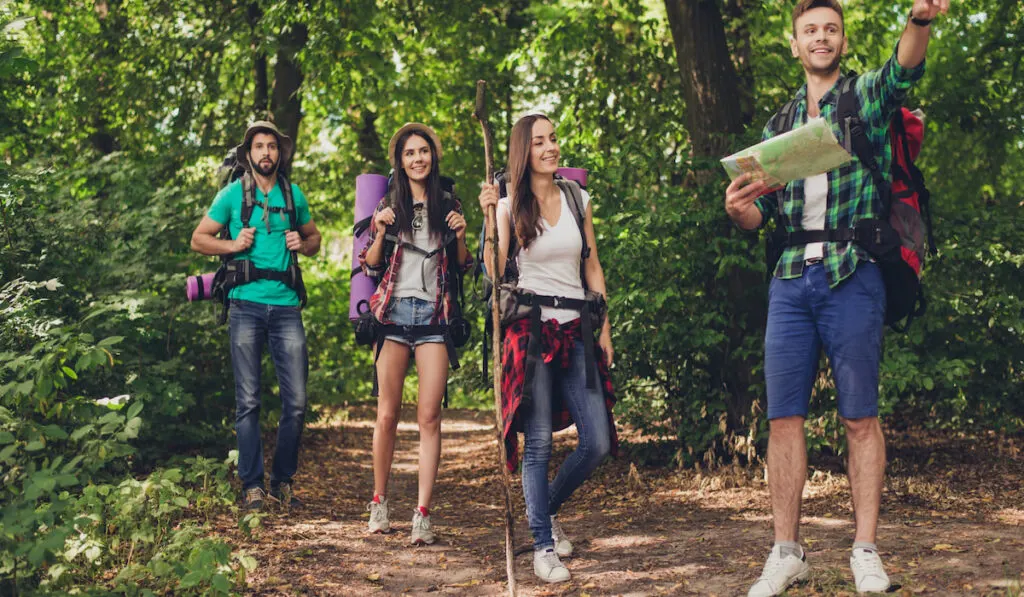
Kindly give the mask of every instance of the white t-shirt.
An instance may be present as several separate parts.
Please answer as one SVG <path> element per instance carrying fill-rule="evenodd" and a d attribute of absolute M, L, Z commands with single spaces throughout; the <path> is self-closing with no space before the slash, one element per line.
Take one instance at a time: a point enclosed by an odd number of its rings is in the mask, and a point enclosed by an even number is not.
<path fill-rule="evenodd" d="M 828 192 L 828 177 L 827 172 L 804 180 L 804 202 L 802 220 L 802 229 L 807 230 L 825 230 Z M 808 243 L 805 247 L 804 259 L 823 258 L 823 242 Z"/>
<path fill-rule="evenodd" d="M 393 293 L 394 298 L 416 297 L 431 303 L 437 299 L 437 269 L 440 256 L 440 252 L 434 255 L 425 262 L 424 255 L 407 247 L 402 250 L 402 256 Z M 409 242 L 428 252 L 437 248 L 440 242 L 439 238 L 431 238 L 429 222 L 424 203 L 414 205 L 414 214 L 412 222 L 412 235 L 403 232 L 398 236 L 405 242 Z"/>
<path fill-rule="evenodd" d="M 533 241 L 528 249 L 520 250 L 517 256 L 519 276 L 519 287 L 540 295 L 555 296 L 577 299 L 582 299 L 586 296 L 580 279 L 580 265 L 582 246 L 581 233 L 564 192 L 560 192 L 561 212 L 557 223 L 553 226 L 541 217 L 542 233 Z M 553 319 L 560 323 L 566 323 L 579 318 L 579 311 L 543 306 L 541 316 L 544 321 Z M 498 208 L 507 214 L 510 210 L 510 199 L 506 197 L 499 201 Z M 590 196 L 586 190 L 581 190 L 584 214 L 590 201 Z"/>

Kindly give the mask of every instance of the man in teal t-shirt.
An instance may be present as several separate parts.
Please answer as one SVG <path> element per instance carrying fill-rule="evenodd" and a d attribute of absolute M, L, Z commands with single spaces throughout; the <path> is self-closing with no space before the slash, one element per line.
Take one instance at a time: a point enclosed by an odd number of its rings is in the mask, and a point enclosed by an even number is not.
<path fill-rule="evenodd" d="M 192 235 L 192 249 L 205 255 L 233 255 L 232 260 L 249 260 L 259 279 L 237 285 L 229 291 L 230 307 L 229 329 L 236 394 L 236 431 L 238 439 L 238 470 L 247 509 L 261 509 L 265 500 L 263 454 L 259 425 L 261 360 L 264 344 L 268 345 L 278 378 L 282 403 L 282 409 L 271 477 L 270 497 L 291 507 L 299 503 L 292 493 L 292 478 L 297 471 L 298 453 L 305 412 L 308 363 L 306 340 L 301 315 L 300 282 L 293 287 L 284 281 L 291 265 L 293 251 L 310 257 L 319 251 L 321 236 L 311 217 L 307 200 L 299 188 L 287 182 L 280 172 L 286 170 L 292 154 L 292 141 L 271 122 L 259 121 L 249 127 L 237 152 L 237 160 L 246 170 L 244 176 L 223 188 Z M 242 222 L 244 197 L 247 188 L 252 190 L 253 208 L 246 228 Z M 294 217 L 288 213 L 284 184 L 288 184 L 294 207 Z M 226 225 L 230 240 L 216 238 Z"/>

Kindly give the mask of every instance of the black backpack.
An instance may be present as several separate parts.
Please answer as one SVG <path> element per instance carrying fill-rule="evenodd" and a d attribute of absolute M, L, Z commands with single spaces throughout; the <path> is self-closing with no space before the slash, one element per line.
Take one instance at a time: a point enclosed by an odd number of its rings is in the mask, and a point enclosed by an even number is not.
<path fill-rule="evenodd" d="M 464 301 L 463 272 L 458 265 L 458 246 L 456 233 L 450 230 L 446 233 L 437 249 L 427 252 L 410 243 L 400 240 L 396 225 L 392 225 L 385 231 L 383 266 L 385 272 L 389 266 L 396 247 L 401 244 L 404 249 L 418 252 L 429 258 L 441 251 L 445 251 L 447 262 L 448 295 L 451 308 L 450 318 L 445 326 L 414 326 L 424 335 L 440 334 L 444 336 L 450 364 L 454 371 L 460 368 L 457 350 L 468 342 L 471 336 L 471 327 L 463 315 L 462 306 Z M 375 364 L 383 344 L 380 340 L 388 333 L 390 326 L 386 326 L 377 321 L 368 307 L 360 313 L 354 325 L 357 344 L 370 346 L 376 343 Z M 443 213 L 454 211 L 457 204 L 454 188 L 454 181 L 450 178 L 442 176 L 441 183 L 443 194 Z M 372 224 L 376 209 L 370 216 L 361 220 L 354 225 L 353 232 L 356 237 L 364 233 Z M 378 396 L 378 382 L 374 366 L 372 396 Z M 361 268 L 354 268 L 351 274 L 353 277 L 360 272 Z M 444 406 L 448 406 L 447 388 L 444 397 Z M 389 175 L 388 188 L 390 193 L 392 179 Z"/>
<path fill-rule="evenodd" d="M 862 220 L 852 229 L 786 232 L 780 217 L 785 189 L 777 190 L 778 204 L 775 217 L 775 229 L 768 237 L 766 247 L 766 266 L 769 280 L 785 247 L 818 242 L 854 242 L 866 250 L 879 264 L 886 290 L 886 307 L 885 324 L 902 333 L 908 329 L 913 319 L 924 314 L 927 304 L 919 275 L 926 251 L 924 242 L 927 236 L 929 254 L 936 255 L 936 246 L 933 236 L 929 192 L 924 183 L 923 175 L 915 164 L 908 140 L 907 125 L 917 118 L 904 108 L 894 112 L 889 129 L 893 156 L 891 166 L 892 183 L 885 179 L 860 116 L 860 103 L 855 91 L 856 75 L 852 74 L 840 81 L 837 103 L 837 119 L 844 131 L 846 149 L 868 168 L 881 200 L 882 212 L 877 219 Z M 770 125 L 776 135 L 792 130 L 798 101 L 793 99 L 771 118 Z"/>
<path fill-rule="evenodd" d="M 291 258 L 288 268 L 283 271 L 256 268 L 249 259 L 238 259 L 238 254 L 222 255 L 220 266 L 215 274 L 211 288 L 211 293 L 215 300 L 221 301 L 223 307 L 218 320 L 219 325 L 226 322 L 230 305 L 229 293 L 233 288 L 262 279 L 267 279 L 280 281 L 296 292 L 302 308 L 306 306 L 308 298 L 295 251 L 291 251 Z M 240 217 L 243 228 L 248 228 L 255 206 L 259 205 L 267 218 L 276 213 L 285 213 L 289 219 L 291 230 L 298 231 L 297 217 L 291 185 L 283 173 L 278 172 L 278 184 L 281 188 L 285 203 L 285 208 L 271 207 L 256 200 L 256 186 L 252 176 L 236 161 L 237 149 L 232 149 L 218 171 L 222 187 L 241 179 L 243 198 Z M 229 227 L 225 224 L 220 233 L 221 240 L 232 240 Z"/>
<path fill-rule="evenodd" d="M 585 292 L 588 288 L 584 268 L 591 251 L 585 233 L 585 222 L 586 212 L 583 204 L 582 193 L 583 187 L 576 181 L 564 178 L 556 174 L 555 183 L 565 193 L 570 210 L 580 232 L 582 243 L 580 266 L 580 278 Z M 486 340 L 494 334 L 492 314 L 492 296 L 496 285 L 493 280 L 493 275 L 487 272 L 484 263 L 484 243 L 481 243 L 477 251 L 474 275 L 477 280 L 483 277 L 482 299 L 485 306 L 485 340 L 482 347 L 482 376 L 485 384 L 488 380 L 488 366 L 490 343 Z M 497 284 L 517 284 L 519 276 L 517 260 L 518 243 L 514 230 L 514 224 L 510 221 L 511 228 L 513 232 L 510 236 L 504 273 Z M 493 175 L 498 187 L 499 198 L 508 197 L 506 175 L 505 170 L 499 170 Z M 486 219 L 478 238 L 486 238 Z"/>

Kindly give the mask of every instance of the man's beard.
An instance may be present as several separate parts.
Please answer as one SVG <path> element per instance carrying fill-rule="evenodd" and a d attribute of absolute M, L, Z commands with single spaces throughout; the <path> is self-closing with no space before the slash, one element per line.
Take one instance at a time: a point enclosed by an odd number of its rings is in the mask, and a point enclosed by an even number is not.
<path fill-rule="evenodd" d="M 273 174 L 277 167 L 277 162 L 270 162 L 269 165 L 263 165 L 268 162 L 261 162 L 254 165 L 254 167 L 257 173 L 263 176 L 269 176 Z"/>
<path fill-rule="evenodd" d="M 810 73 L 816 76 L 828 76 L 834 74 L 839 68 L 842 55 L 838 50 L 833 49 L 834 54 L 834 58 L 827 66 L 823 67 L 814 66 L 811 61 L 812 52 L 808 52 L 808 57 L 804 64 L 805 69 Z"/>

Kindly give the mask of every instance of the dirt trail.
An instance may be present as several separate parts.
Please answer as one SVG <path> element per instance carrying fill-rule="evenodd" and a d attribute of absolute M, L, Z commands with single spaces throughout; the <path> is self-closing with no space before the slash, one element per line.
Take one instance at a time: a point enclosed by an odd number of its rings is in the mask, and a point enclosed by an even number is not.
<path fill-rule="evenodd" d="M 443 454 L 432 515 L 439 542 L 431 547 L 406 546 L 416 495 L 417 434 L 413 408 L 404 408 L 389 495 L 394 531 L 388 535 L 368 535 L 366 505 L 372 489 L 371 448 L 373 409 L 361 405 L 344 411 L 348 419 L 312 426 L 305 436 L 297 488 L 306 507 L 288 515 L 271 511 L 254 539 L 245 539 L 228 519 L 221 522 L 226 534 L 256 557 L 260 567 L 248 577 L 250 595 L 340 595 L 404 594 L 505 595 L 503 537 L 492 419 L 489 413 L 447 410 L 443 424 Z M 627 455 L 604 465 L 564 508 L 560 518 L 577 551 L 567 564 L 573 576 L 571 583 L 548 585 L 534 580 L 530 553 L 516 558 L 520 595 L 742 595 L 758 575 L 772 539 L 765 482 L 749 471 L 724 471 L 711 475 L 631 466 Z M 880 546 L 891 577 L 904 595 L 1019 595 L 1024 574 L 1024 464 L 1016 446 L 992 439 L 935 442 L 910 437 L 889 439 L 895 447 L 883 504 Z M 855 595 L 847 562 L 853 531 L 845 476 L 824 468 L 813 471 L 805 492 L 803 537 L 813 571 L 812 581 L 790 590 L 789 595 Z M 517 543 L 529 545 L 521 489 L 516 475 Z M 572 430 L 556 435 L 555 460 L 560 462 L 576 443 Z"/>

